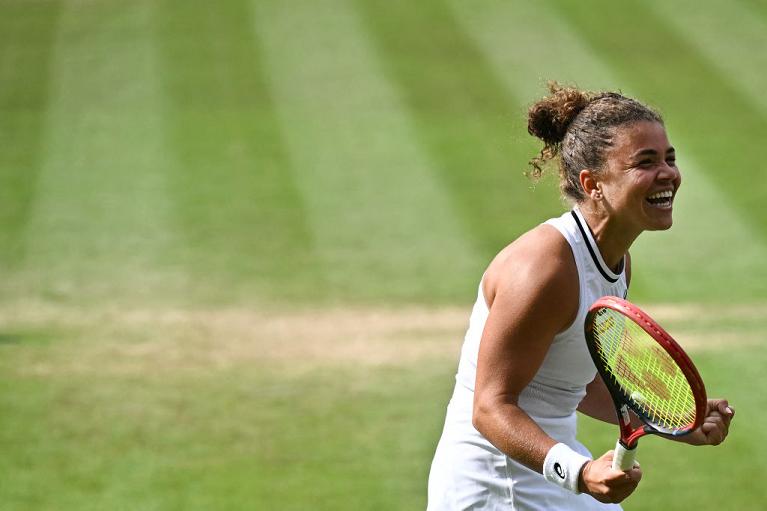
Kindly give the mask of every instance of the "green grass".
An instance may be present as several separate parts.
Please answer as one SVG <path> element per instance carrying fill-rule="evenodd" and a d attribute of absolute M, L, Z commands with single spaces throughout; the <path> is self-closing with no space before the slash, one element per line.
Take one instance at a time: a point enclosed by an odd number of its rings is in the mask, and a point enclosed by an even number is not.
<path fill-rule="evenodd" d="M 274 345 L 258 316 L 238 333 L 249 349 L 232 363 L 229 333 L 204 314 L 224 311 L 277 312 L 354 307 L 466 307 L 473 300 L 482 270 L 500 247 L 528 228 L 562 211 L 553 177 L 535 186 L 522 175 L 540 146 L 526 134 L 524 113 L 549 78 L 593 88 L 622 89 L 662 109 L 685 176 L 671 232 L 646 234 L 635 245 L 631 298 L 646 304 L 677 302 L 691 306 L 683 317 L 668 316 L 669 331 L 717 345 L 694 353 L 712 395 L 730 396 L 740 416 L 726 448 L 695 450 L 650 438 L 641 442 L 645 481 L 625 509 L 751 509 L 761 507 L 765 491 L 749 482 L 765 469 L 758 433 L 764 399 L 753 390 L 765 363 L 763 313 L 766 301 L 767 215 L 761 148 L 767 132 L 765 103 L 760 95 L 767 76 L 759 51 L 767 18 L 763 2 L 740 0 L 724 13 L 711 1 L 676 3 L 542 2 L 433 0 L 418 2 L 363 0 L 225 0 L 212 5 L 175 1 L 96 2 L 0 0 L 0 453 L 0 501 L 4 510 L 164 509 L 419 509 L 425 504 L 425 481 L 452 382 L 459 331 L 444 334 L 445 352 L 392 363 L 351 360 L 312 360 L 302 351 L 316 349 L 311 322 L 301 338 L 281 340 L 306 364 L 286 371 L 263 350 Z M 584 442 L 596 452 L 613 446 L 614 428 L 583 422 Z M 376 337 L 338 333 L 338 351 Z M 389 338 L 405 354 L 420 331 Z M 720 304 L 741 304 L 735 313 L 717 318 Z"/>
<path fill-rule="evenodd" d="M 32 331 L 29 324 L 17 324 L 16 333 L 0 344 L 0 416 L 4 417 L 0 437 L 3 510 L 92 509 L 253 509 L 416 509 L 424 507 L 426 478 L 453 382 L 455 366 L 450 348 L 440 355 L 397 362 L 360 361 L 356 363 L 274 359 L 265 353 L 262 362 L 236 358 L 224 365 L 215 362 L 233 344 L 211 332 L 206 357 L 194 358 L 196 339 L 163 340 L 163 325 L 115 329 L 109 335 L 99 321 L 80 327 L 49 322 Z M 730 349 L 697 350 L 692 353 L 711 396 L 728 396 L 739 413 L 726 444 L 718 448 L 694 448 L 647 436 L 639 445 L 644 477 L 637 494 L 624 505 L 626 510 L 665 509 L 747 509 L 765 497 L 764 489 L 751 483 L 752 474 L 765 470 L 766 449 L 757 441 L 765 396 L 752 390 L 767 360 L 764 351 L 735 345 Z M 596 455 L 613 447 L 617 428 L 581 418 L 581 439 Z M 709 322 L 709 331 L 724 333 L 732 329 L 732 324 Z M 695 333 L 678 322 L 677 331 Z M 310 342 L 306 335 L 295 342 Z M 176 350 L 188 344 L 186 353 Z"/>
<path fill-rule="evenodd" d="M 390 82 L 383 75 L 358 17 L 352 8 L 341 3 L 332 11 L 315 2 L 288 5 L 283 2 L 258 2 L 254 26 L 262 45 L 278 111 L 295 166 L 299 185 L 306 203 L 318 256 L 316 262 L 326 278 L 328 297 L 335 300 L 378 301 L 382 295 L 394 300 L 450 300 L 455 290 L 468 284 L 467 274 L 477 270 L 476 255 L 471 240 L 447 199 L 443 184 L 418 144 L 414 142 L 408 115 Z M 432 258 L 435 249 L 452 255 L 450 261 Z"/>
<path fill-rule="evenodd" d="M 207 275 L 209 282 L 193 291 L 202 300 L 228 301 L 254 294 L 285 299 L 305 292 L 312 301 L 321 278 L 314 264 L 316 256 L 303 199 L 299 193 L 285 142 L 280 130 L 259 47 L 251 27 L 252 9 L 247 1 L 227 2 L 212 10 L 207 6 L 167 0 L 159 3 L 154 12 L 150 33 L 157 46 L 162 95 L 167 99 L 162 106 L 171 164 L 167 168 L 170 188 L 175 191 L 172 201 L 173 218 L 183 236 L 183 242 L 175 254 L 190 275 Z M 219 289 L 212 297 L 211 288 Z"/>
<path fill-rule="evenodd" d="M 226 1 L 212 9 L 175 1 L 85 4 L 41 2 L 31 8 L 6 0 L 1 58 L 4 151 L 0 155 L 3 296 L 70 303 L 103 301 L 275 305 L 329 303 L 466 303 L 480 272 L 499 248 L 532 225 L 561 211 L 553 178 L 535 186 L 522 175 L 538 146 L 525 132 L 524 112 L 549 77 L 597 88 L 622 88 L 664 110 L 686 179 L 677 206 L 677 228 L 638 241 L 633 298 L 656 301 L 722 301 L 719 290 L 727 289 L 726 301 L 761 301 L 767 296 L 765 280 L 752 278 L 767 253 L 758 148 L 764 134 L 763 109 L 752 107 L 753 93 L 744 83 L 757 82 L 763 66 L 749 65 L 747 47 L 760 37 L 751 30 L 740 39 L 721 29 L 728 42 L 720 51 L 703 38 L 705 19 L 696 16 L 682 37 L 652 8 L 604 9 L 604 29 L 593 29 L 599 20 L 568 1 L 527 4 L 487 1 L 478 9 L 459 2 L 335 2 L 333 9 L 311 2 L 286 7 L 278 2 Z M 731 53 L 732 66 L 749 66 L 748 82 L 711 61 Z M 631 51 L 634 41 L 647 39 L 641 51 Z"/>
<path fill-rule="evenodd" d="M 0 257 L 3 267 L 17 267 L 23 256 L 23 238 L 34 196 L 36 177 L 44 151 L 42 142 L 48 98 L 47 89 L 50 79 L 50 63 L 53 46 L 53 37 L 60 10 L 58 2 L 38 2 L 31 9 L 27 2 L 3 2 L 3 15 L 0 21 L 0 62 L 4 63 L 0 69 L 0 109 L 4 118 L 0 125 L 0 143 L 4 149 L 0 153 Z"/>
<path fill-rule="evenodd" d="M 426 364 L 415 372 L 414 367 L 320 368 L 299 375 L 260 365 L 232 370 L 144 372 L 131 375 L 110 374 L 86 368 L 79 374 L 24 375 L 12 370 L 14 351 L 37 350 L 34 346 L 3 347 L 0 410 L 4 426 L 0 434 L 3 510 L 37 509 L 254 509 L 362 509 L 401 509 L 422 506 L 430 457 L 440 428 L 450 370 L 443 364 Z"/>

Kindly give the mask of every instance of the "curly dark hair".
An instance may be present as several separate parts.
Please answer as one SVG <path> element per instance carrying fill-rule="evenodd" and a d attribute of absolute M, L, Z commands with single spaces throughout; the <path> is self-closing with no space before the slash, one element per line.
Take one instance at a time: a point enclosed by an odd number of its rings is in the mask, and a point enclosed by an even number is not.
<path fill-rule="evenodd" d="M 528 132 L 545 143 L 539 155 L 530 161 L 531 171 L 528 175 L 535 179 L 540 178 L 547 163 L 559 157 L 560 190 L 564 196 L 578 203 L 586 198 L 580 185 L 579 174 L 582 169 L 602 170 L 605 160 L 605 152 L 611 146 L 616 127 L 642 121 L 664 123 L 661 115 L 650 107 L 616 92 L 598 92 L 584 91 L 574 87 L 561 86 L 556 82 L 548 82 L 550 95 L 539 100 L 528 109 Z"/>

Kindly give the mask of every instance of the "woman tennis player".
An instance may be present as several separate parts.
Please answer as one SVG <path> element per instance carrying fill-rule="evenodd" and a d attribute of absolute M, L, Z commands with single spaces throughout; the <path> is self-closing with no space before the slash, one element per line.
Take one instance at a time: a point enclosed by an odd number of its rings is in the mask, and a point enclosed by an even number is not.
<path fill-rule="evenodd" d="M 534 176 L 539 177 L 544 163 L 558 159 L 562 194 L 574 205 L 573 209 L 532 229 L 498 253 L 483 275 L 462 350 L 454 391 L 429 476 L 428 510 L 576 510 L 613 509 L 635 490 L 642 476 L 638 464 L 626 472 L 611 469 L 612 450 L 595 459 L 576 439 L 576 411 L 616 424 L 615 409 L 589 355 L 584 338 L 584 320 L 590 305 L 604 295 L 626 296 L 630 275 L 629 247 L 644 230 L 665 230 L 672 226 L 672 205 L 682 179 L 660 114 L 637 101 L 614 92 L 594 93 L 550 84 L 550 95 L 533 104 L 528 113 L 528 131 L 545 143 L 540 155 L 531 162 Z M 725 439 L 733 413 L 726 400 L 710 400 L 703 426 L 679 440 L 696 445 L 717 445 Z"/>

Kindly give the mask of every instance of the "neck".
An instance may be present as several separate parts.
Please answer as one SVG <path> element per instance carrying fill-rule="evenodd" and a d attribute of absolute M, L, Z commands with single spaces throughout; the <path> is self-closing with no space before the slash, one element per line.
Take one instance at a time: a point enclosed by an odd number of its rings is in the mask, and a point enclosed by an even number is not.
<path fill-rule="evenodd" d="M 578 206 L 591 231 L 605 263 L 612 269 L 618 268 L 622 259 L 640 233 L 624 225 L 620 225 L 608 212 L 587 202 Z"/>

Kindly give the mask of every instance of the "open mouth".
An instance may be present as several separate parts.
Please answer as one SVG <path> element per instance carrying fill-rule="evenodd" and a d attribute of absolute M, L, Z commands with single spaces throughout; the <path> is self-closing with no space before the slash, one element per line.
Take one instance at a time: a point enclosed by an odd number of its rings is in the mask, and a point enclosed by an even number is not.
<path fill-rule="evenodd" d="M 651 195 L 646 198 L 646 201 L 650 204 L 656 207 L 664 208 L 671 207 L 673 200 L 673 191 L 669 190 L 665 190 L 667 191 L 658 192 Z"/>

